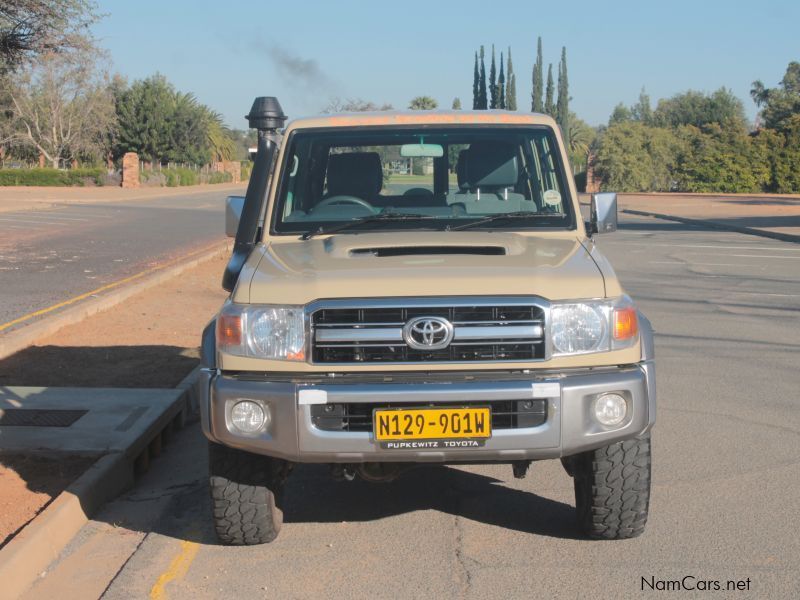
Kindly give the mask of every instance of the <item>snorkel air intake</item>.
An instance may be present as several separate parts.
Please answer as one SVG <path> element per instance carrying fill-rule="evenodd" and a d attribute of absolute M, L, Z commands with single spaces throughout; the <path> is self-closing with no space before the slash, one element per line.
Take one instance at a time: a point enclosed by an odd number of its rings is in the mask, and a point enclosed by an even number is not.
<path fill-rule="evenodd" d="M 232 291 L 243 267 L 259 236 L 259 221 L 266 195 L 270 169 L 278 147 L 278 132 L 283 126 L 287 119 L 276 97 L 256 97 L 247 117 L 250 129 L 256 129 L 258 133 L 258 141 L 257 152 L 249 182 L 231 257 L 223 275 L 222 286 L 226 291 Z"/>

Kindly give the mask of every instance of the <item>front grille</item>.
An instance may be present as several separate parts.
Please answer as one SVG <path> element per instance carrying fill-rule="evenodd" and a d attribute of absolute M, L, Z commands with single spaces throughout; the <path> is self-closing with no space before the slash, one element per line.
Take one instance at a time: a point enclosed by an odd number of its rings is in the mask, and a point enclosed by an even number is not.
<path fill-rule="evenodd" d="M 479 304 L 458 306 L 424 305 L 402 307 L 320 308 L 311 314 L 313 348 L 312 359 L 314 363 L 447 362 L 511 361 L 542 360 L 545 356 L 544 331 L 544 309 L 534 304 L 485 305 Z M 402 327 L 414 317 L 438 317 L 446 319 L 453 325 L 455 337 L 447 347 L 436 350 L 418 350 L 408 346 L 402 337 Z"/>
<path fill-rule="evenodd" d="M 311 415 L 313 426 L 324 431 L 373 432 L 373 410 L 378 409 L 411 407 L 407 404 L 387 403 L 339 403 L 311 405 Z M 517 400 L 463 403 L 439 403 L 429 405 L 430 408 L 481 406 L 491 406 L 492 430 L 525 428 L 539 426 L 547 421 L 547 399 L 531 399 L 529 400 Z"/>

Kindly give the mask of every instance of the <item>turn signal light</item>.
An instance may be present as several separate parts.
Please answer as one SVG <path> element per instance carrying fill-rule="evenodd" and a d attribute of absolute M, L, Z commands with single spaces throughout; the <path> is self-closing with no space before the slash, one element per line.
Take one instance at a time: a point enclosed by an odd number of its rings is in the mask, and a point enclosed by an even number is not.
<path fill-rule="evenodd" d="M 222 347 L 231 346 L 240 346 L 242 343 L 242 319 L 240 315 L 227 315 L 223 313 L 217 318 L 217 331 L 216 335 L 218 345 Z"/>
<path fill-rule="evenodd" d="M 624 308 L 618 308 L 614 310 L 614 320 L 613 335 L 615 340 L 626 340 L 638 335 L 638 322 L 636 309 L 632 307 L 626 307 Z"/>

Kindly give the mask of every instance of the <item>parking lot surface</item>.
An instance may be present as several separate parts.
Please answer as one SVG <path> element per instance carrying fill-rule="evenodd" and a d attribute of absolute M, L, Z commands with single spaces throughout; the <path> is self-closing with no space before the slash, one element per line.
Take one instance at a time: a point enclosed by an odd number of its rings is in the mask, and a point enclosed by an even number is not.
<path fill-rule="evenodd" d="M 670 580 L 701 587 L 704 581 L 734 582 L 736 597 L 795 598 L 798 590 L 800 445 L 800 353 L 800 245 L 645 218 L 624 217 L 619 232 L 597 238 L 629 292 L 652 321 L 656 334 L 659 417 L 653 436 L 653 488 L 649 526 L 642 538 L 610 542 L 581 539 L 574 524 L 572 483 L 557 460 L 534 464 L 526 480 L 513 479 L 510 466 L 427 467 L 413 471 L 390 484 L 333 481 L 324 466 L 298 466 L 288 484 L 284 528 L 271 545 L 233 548 L 216 545 L 209 514 L 204 441 L 196 426 L 184 432 L 131 492 L 104 508 L 30 593 L 30 597 L 67 597 L 274 598 L 485 598 L 578 597 L 617 598 L 649 593 Z"/>

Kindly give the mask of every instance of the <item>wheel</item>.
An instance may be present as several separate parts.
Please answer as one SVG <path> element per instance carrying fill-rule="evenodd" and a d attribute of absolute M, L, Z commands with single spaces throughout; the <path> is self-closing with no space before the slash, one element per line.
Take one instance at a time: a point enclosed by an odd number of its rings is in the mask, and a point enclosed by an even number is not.
<path fill-rule="evenodd" d="M 291 463 L 280 459 L 252 454 L 217 444 L 209 443 L 209 478 L 212 507 L 212 515 L 217 535 L 221 543 L 231 545 L 253 545 L 271 542 L 277 537 L 283 521 L 282 500 L 283 485 L 291 469 Z"/>
<path fill-rule="evenodd" d="M 644 531 L 648 515 L 651 473 L 650 433 L 642 437 L 619 442 L 574 456 L 565 462 L 574 479 L 577 518 L 580 529 L 590 537 L 600 539 L 626 539 L 639 536 Z"/>

